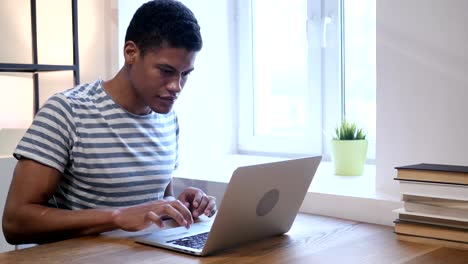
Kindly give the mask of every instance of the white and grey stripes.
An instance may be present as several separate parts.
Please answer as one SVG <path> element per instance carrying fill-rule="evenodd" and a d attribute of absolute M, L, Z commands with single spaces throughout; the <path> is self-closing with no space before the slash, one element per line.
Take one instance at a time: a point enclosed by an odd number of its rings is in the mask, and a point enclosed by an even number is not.
<path fill-rule="evenodd" d="M 36 116 L 32 124 L 15 150 L 14 155 L 18 158 L 25 157 L 56 169 L 63 175 L 54 197 L 58 207 L 74 209 L 127 206 L 163 198 L 164 190 L 171 179 L 171 175 L 177 163 L 178 135 L 178 125 L 175 113 L 159 114 L 153 112 L 147 115 L 139 116 L 128 112 L 115 103 L 105 91 L 100 80 L 93 83 L 84 84 L 53 96 L 47 101 Z"/>

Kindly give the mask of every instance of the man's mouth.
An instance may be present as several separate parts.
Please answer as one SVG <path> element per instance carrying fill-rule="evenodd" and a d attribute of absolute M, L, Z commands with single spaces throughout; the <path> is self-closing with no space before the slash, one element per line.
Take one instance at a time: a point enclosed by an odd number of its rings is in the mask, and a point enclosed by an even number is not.
<path fill-rule="evenodd" d="M 159 99 L 170 102 L 174 102 L 177 98 L 176 96 L 158 96 Z"/>

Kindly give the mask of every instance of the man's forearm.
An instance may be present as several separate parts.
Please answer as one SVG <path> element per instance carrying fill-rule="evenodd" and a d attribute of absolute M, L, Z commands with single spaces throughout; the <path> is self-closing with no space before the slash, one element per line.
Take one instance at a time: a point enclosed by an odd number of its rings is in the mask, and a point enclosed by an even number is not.
<path fill-rule="evenodd" d="M 33 243 L 44 243 L 56 241 L 79 236 L 97 234 L 118 228 L 114 220 L 119 211 L 110 209 L 65 210 L 61 209 L 51 208 L 40 205 L 28 204 L 15 209 L 13 213 L 5 211 L 3 222 L 4 235 L 8 242 L 12 244 Z"/>

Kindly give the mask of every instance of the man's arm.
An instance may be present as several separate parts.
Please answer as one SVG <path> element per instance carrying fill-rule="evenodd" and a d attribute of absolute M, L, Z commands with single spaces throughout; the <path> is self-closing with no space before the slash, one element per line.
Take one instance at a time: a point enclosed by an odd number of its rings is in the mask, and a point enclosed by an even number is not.
<path fill-rule="evenodd" d="M 122 229 L 128 231 L 136 231 L 141 230 L 154 223 L 162 227 L 162 216 L 168 215 L 181 225 L 190 226 L 193 222 L 191 214 L 185 206 L 178 201 L 156 201 L 130 207 L 105 209 L 68 210 L 46 207 L 47 202 L 52 196 L 60 180 L 61 173 L 55 169 L 27 159 L 21 159 L 16 166 L 5 206 L 2 224 L 5 237 L 10 244 L 32 243 L 44 243 L 74 237 L 99 233 L 116 229 Z"/>

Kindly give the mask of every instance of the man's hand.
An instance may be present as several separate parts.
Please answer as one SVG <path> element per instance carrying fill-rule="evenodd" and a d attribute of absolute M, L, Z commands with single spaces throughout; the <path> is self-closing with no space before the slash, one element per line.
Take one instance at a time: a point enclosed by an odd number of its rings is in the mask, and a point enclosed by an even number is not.
<path fill-rule="evenodd" d="M 127 231 L 138 231 L 146 228 L 153 224 L 163 227 L 163 223 L 162 216 L 168 216 L 175 220 L 180 225 L 189 228 L 193 223 L 193 219 L 191 213 L 186 206 L 177 200 L 172 201 L 158 200 L 159 201 L 150 202 L 140 205 L 122 208 L 114 211 L 113 217 L 114 221 L 118 228 Z"/>
<path fill-rule="evenodd" d="M 202 190 L 192 187 L 188 187 L 179 195 L 178 200 L 184 204 L 191 212 L 193 217 L 197 219 L 200 215 L 204 214 L 209 217 L 213 216 L 216 211 L 216 201 L 215 197 L 206 195 Z"/>

